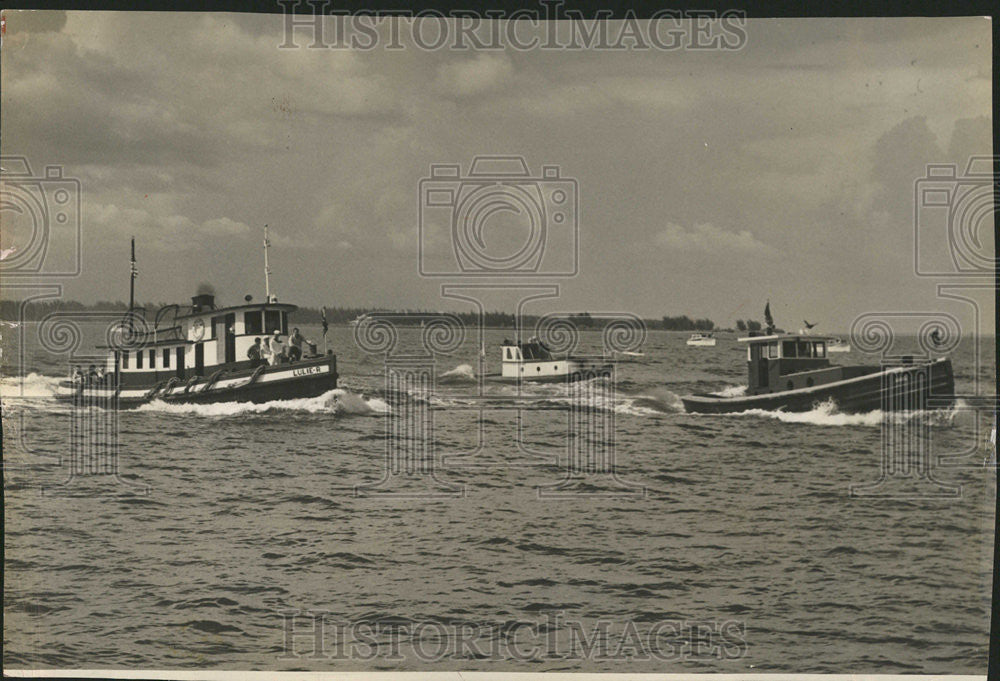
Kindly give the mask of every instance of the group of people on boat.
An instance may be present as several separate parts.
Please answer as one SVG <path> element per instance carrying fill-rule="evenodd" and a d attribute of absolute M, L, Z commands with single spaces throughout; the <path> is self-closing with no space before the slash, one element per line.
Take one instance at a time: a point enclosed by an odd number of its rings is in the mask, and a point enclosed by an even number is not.
<path fill-rule="evenodd" d="M 109 376 L 103 369 L 99 368 L 94 364 L 90 364 L 86 372 L 78 366 L 73 376 L 73 380 L 77 387 L 82 389 L 85 386 L 98 386 L 105 385 Z"/>
<path fill-rule="evenodd" d="M 299 328 L 295 327 L 287 342 L 283 342 L 280 333 L 276 331 L 273 336 L 263 340 L 259 337 L 254 339 L 254 344 L 250 346 L 247 352 L 247 356 L 253 367 L 293 363 L 303 358 L 303 345 L 315 345 L 301 334 Z"/>

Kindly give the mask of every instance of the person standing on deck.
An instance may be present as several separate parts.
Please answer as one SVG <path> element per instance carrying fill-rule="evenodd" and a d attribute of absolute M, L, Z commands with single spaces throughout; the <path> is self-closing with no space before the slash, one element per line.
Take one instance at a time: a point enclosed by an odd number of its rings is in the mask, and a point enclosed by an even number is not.
<path fill-rule="evenodd" d="M 261 365 L 266 365 L 267 363 L 263 355 L 263 349 L 261 345 L 261 339 L 258 337 L 254 339 L 254 344 L 250 346 L 247 352 L 247 356 L 251 363 L 251 367 L 254 368 Z"/>
<path fill-rule="evenodd" d="M 273 358 L 272 363 L 277 364 L 282 362 L 283 352 L 284 348 L 281 339 L 280 333 L 276 332 L 270 340 L 270 353 Z"/>
<path fill-rule="evenodd" d="M 303 343 L 309 342 L 302 336 L 298 327 L 295 327 L 292 334 L 289 339 L 289 356 L 292 361 L 296 361 L 301 359 L 303 355 Z"/>

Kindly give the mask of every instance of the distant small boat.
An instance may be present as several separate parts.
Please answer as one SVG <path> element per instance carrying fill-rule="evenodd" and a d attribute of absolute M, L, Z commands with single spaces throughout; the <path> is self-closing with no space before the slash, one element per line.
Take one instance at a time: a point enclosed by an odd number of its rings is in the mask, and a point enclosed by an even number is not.
<path fill-rule="evenodd" d="M 839 338 L 830 338 L 827 343 L 827 352 L 834 353 L 849 353 L 852 349 L 851 345 Z"/>
<path fill-rule="evenodd" d="M 737 339 L 747 343 L 748 387 L 744 394 L 736 396 L 705 394 L 688 395 L 681 398 L 687 412 L 700 413 L 733 413 L 756 409 L 798 412 L 811 410 L 818 404 L 833 399 L 842 412 L 865 412 L 883 408 L 898 410 L 918 408 L 932 397 L 938 398 L 940 404 L 954 402 L 954 381 L 951 361 L 945 357 L 922 363 L 904 363 L 896 367 L 864 366 L 840 366 L 831 364 L 827 358 L 828 338 L 793 334 L 772 334 Z"/>
<path fill-rule="evenodd" d="M 716 339 L 713 334 L 696 333 L 691 335 L 689 339 L 686 341 L 686 345 L 691 346 L 697 346 L 712 347 L 716 346 Z"/>
<path fill-rule="evenodd" d="M 511 383 L 524 382 L 569 382 L 589 379 L 611 368 L 611 364 L 594 362 L 584 358 L 568 356 L 556 357 L 538 338 L 532 337 L 526 342 L 512 342 L 506 339 L 501 346 L 502 360 L 501 374 L 487 374 L 486 379 L 491 381 Z"/>

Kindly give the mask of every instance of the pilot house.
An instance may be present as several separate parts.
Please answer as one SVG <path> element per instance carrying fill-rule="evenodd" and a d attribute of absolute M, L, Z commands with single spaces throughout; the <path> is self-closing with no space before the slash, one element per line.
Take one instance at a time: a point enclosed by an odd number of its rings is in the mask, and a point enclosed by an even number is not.
<path fill-rule="evenodd" d="M 748 394 L 754 395 L 808 388 L 871 373 L 872 369 L 868 367 L 846 367 L 831 364 L 827 357 L 827 338 L 804 335 L 780 334 L 740 338 L 739 342 L 747 342 L 748 378 Z"/>

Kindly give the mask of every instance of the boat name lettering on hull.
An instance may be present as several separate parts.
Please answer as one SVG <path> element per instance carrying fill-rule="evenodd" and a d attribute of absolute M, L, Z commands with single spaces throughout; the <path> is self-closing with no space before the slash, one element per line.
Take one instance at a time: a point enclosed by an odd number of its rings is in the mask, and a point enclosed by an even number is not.
<path fill-rule="evenodd" d="M 309 375 L 323 373 L 324 366 L 313 366 L 304 368 L 296 369 L 292 371 L 292 377 Z"/>

